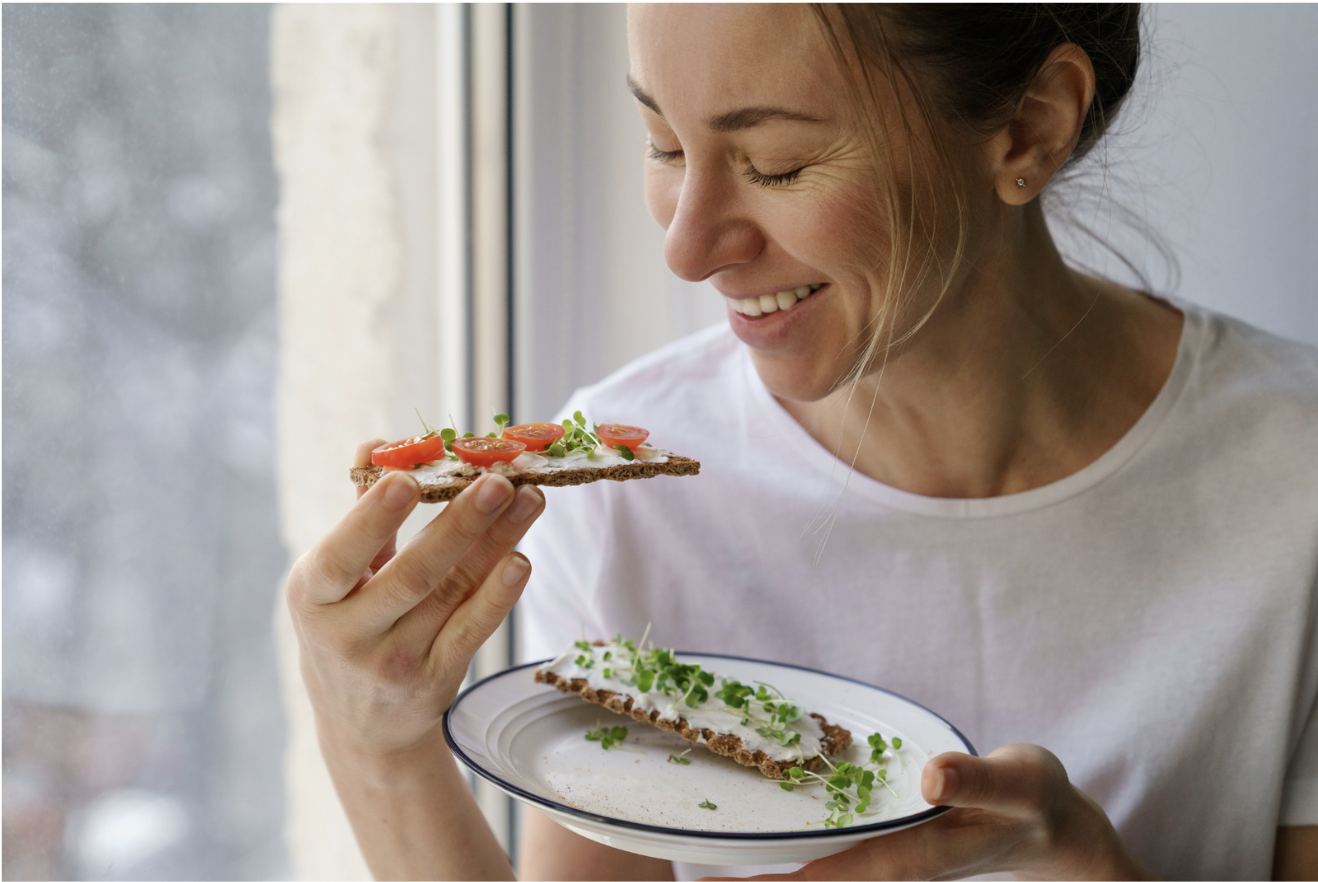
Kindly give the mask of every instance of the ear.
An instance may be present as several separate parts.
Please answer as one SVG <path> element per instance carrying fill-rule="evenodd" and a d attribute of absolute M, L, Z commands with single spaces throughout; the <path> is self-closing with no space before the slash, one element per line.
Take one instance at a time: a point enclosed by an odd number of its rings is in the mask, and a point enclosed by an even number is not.
<path fill-rule="evenodd" d="M 1033 199 L 1067 159 L 1076 146 L 1095 91 L 1095 73 L 1088 55 L 1075 44 L 1061 44 L 1052 51 L 1032 81 L 1009 123 L 991 138 L 987 145 L 992 180 L 998 196 L 1008 205 L 1022 205 Z"/>

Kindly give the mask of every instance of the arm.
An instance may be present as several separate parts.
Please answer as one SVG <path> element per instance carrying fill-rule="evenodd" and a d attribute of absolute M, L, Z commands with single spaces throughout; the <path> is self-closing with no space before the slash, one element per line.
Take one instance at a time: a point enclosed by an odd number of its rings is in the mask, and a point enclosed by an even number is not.
<path fill-rule="evenodd" d="M 443 741 L 439 721 L 455 697 L 473 655 L 513 607 L 530 573 L 527 560 L 510 551 L 543 507 L 543 496 L 532 486 L 515 491 L 505 478 L 491 474 L 482 477 L 448 505 L 404 548 L 395 552 L 395 532 L 419 501 L 419 486 L 403 471 L 381 479 L 317 545 L 293 565 L 287 584 L 287 601 L 298 636 L 302 671 L 315 713 L 318 735 L 327 765 L 372 873 L 383 878 L 511 878 L 511 867 L 484 820 Z M 359 449 L 357 463 L 367 462 L 374 442 Z"/>
<path fill-rule="evenodd" d="M 674 879 L 671 862 L 621 851 L 584 838 L 564 828 L 539 811 L 528 811 L 525 817 L 525 825 L 520 844 L 519 874 L 526 879 L 565 880 L 607 880 L 616 879 L 670 881 Z"/>
<path fill-rule="evenodd" d="M 1318 826 L 1305 826 L 1301 827 L 1279 827 L 1277 831 L 1272 878 L 1278 880 L 1307 880 L 1318 879 Z"/>

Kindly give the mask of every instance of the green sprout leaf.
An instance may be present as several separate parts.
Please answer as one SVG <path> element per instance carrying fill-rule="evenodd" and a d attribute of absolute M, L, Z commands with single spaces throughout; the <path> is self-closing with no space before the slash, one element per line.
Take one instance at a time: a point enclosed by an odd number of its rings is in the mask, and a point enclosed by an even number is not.
<path fill-rule="evenodd" d="M 625 461 L 633 461 L 635 458 L 633 451 L 625 445 L 618 444 L 612 446 Z"/>
<path fill-rule="evenodd" d="M 668 761 L 676 764 L 685 765 L 690 765 L 691 761 L 690 759 L 686 758 L 686 754 L 690 752 L 690 748 L 677 755 L 672 754 L 668 755 Z"/>
<path fill-rule="evenodd" d="M 717 809 L 717 805 L 711 802 L 707 799 L 698 804 L 699 807 L 712 810 Z"/>
<path fill-rule="evenodd" d="M 425 437 L 435 434 L 435 429 L 428 425 L 420 413 L 418 408 L 413 408 L 425 431 Z"/>
<path fill-rule="evenodd" d="M 627 728 L 623 726 L 608 727 L 603 725 L 597 725 L 597 727 L 586 734 L 585 739 L 589 741 L 600 741 L 601 747 L 605 750 L 621 745 L 627 736 L 628 732 Z"/>

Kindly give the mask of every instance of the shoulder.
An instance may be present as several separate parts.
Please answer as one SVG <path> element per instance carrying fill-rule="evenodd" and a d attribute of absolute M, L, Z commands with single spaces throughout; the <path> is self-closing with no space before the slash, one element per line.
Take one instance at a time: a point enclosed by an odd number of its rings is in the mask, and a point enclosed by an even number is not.
<path fill-rule="evenodd" d="M 1186 319 L 1197 324 L 1198 345 L 1194 345 L 1199 391 L 1230 407 L 1281 409 L 1291 411 L 1298 417 L 1306 415 L 1318 421 L 1318 348 L 1269 333 L 1232 317 L 1190 307 Z"/>

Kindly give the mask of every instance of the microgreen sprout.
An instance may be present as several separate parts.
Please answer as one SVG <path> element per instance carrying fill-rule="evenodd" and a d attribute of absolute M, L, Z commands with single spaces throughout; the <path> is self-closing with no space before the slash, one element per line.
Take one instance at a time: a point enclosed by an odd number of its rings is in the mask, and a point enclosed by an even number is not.
<path fill-rule="evenodd" d="M 712 810 L 717 809 L 717 805 L 710 802 L 707 798 L 697 805 L 699 807 Z"/>
<path fill-rule="evenodd" d="M 618 726 L 608 727 L 597 723 L 596 728 L 585 734 L 586 741 L 599 741 L 604 751 L 620 745 L 627 738 L 628 730 L 626 726 Z"/>
<path fill-rule="evenodd" d="M 429 426 L 421 415 L 418 408 L 413 408 L 425 431 L 424 437 L 428 437 L 435 434 L 436 430 Z"/>
<path fill-rule="evenodd" d="M 676 755 L 670 754 L 667 761 L 682 765 L 690 765 L 691 761 L 690 759 L 686 758 L 686 754 L 690 753 L 692 749 L 687 749 Z"/>
<path fill-rule="evenodd" d="M 882 786 L 896 798 L 896 793 L 887 781 L 887 770 L 881 767 L 887 760 L 888 745 L 879 733 L 874 733 L 867 740 L 871 748 L 869 763 L 860 766 L 843 761 L 833 764 L 825 757 L 821 757 L 828 766 L 830 774 L 826 775 L 807 771 L 797 765 L 784 770 L 788 780 L 778 782 L 781 788 L 790 792 L 798 786 L 821 783 L 830 799 L 824 804 L 831 814 L 822 822 L 826 828 L 842 828 L 853 824 L 857 816 L 865 814 L 870 807 L 874 786 Z M 894 752 L 901 747 L 901 739 L 894 736 L 891 747 Z"/>

